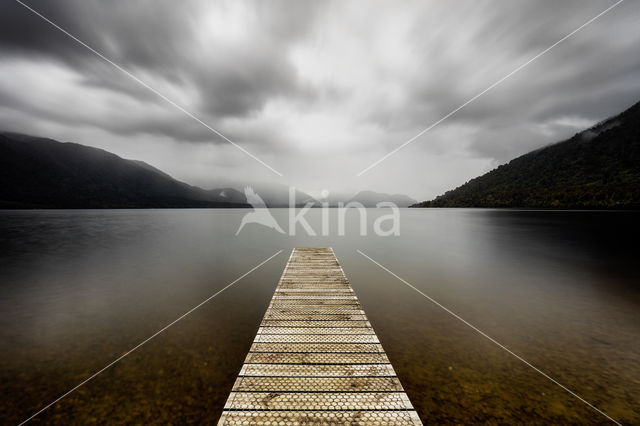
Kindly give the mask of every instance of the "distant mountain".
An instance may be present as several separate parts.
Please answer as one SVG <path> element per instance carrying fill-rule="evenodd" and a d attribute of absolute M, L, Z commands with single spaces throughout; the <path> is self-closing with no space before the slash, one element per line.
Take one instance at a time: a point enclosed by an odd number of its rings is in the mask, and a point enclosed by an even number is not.
<path fill-rule="evenodd" d="M 640 208 L 640 102 L 619 115 L 606 120 L 589 129 L 575 135 L 568 140 L 533 151 L 515 159 L 432 200 L 419 203 L 414 207 L 519 207 L 542 208 Z"/>
<path fill-rule="evenodd" d="M 416 200 L 402 194 L 393 194 L 379 193 L 371 191 L 360 191 L 350 199 L 347 201 L 349 202 L 353 201 L 362 203 L 366 207 L 376 207 L 379 202 L 392 202 L 399 207 L 407 207 L 416 203 Z"/>
<path fill-rule="evenodd" d="M 179 181 L 159 170 L 141 161 L 127 160 L 106 151 L 73 143 L 63 143 L 48 139 L 12 133 L 0 132 L 0 208 L 155 208 L 196 207 L 247 207 L 243 194 L 228 188 L 208 191 Z"/>
<path fill-rule="evenodd" d="M 244 193 L 233 188 L 229 187 L 227 188 L 220 188 L 207 191 L 215 200 L 238 204 L 246 204 L 246 197 Z"/>
<path fill-rule="evenodd" d="M 255 182 L 253 183 L 246 184 L 241 187 L 249 186 L 254 189 L 258 196 L 262 198 L 268 208 L 278 208 L 289 207 L 289 195 L 290 187 L 284 184 Z M 305 206 L 307 202 L 318 204 L 317 200 L 310 195 L 302 191 L 295 189 L 295 202 L 296 206 L 301 207 Z M 242 196 L 244 200 L 244 192 Z"/>
<path fill-rule="evenodd" d="M 327 190 L 325 194 L 321 194 L 319 198 L 318 197 L 319 206 L 326 205 L 332 208 L 338 207 L 342 202 L 343 206 L 353 196 L 353 192 L 330 190 L 332 191 Z"/>

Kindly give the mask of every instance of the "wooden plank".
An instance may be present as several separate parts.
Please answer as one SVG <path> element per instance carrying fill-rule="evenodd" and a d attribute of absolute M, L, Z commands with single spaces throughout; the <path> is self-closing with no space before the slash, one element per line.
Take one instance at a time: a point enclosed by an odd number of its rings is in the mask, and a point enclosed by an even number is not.
<path fill-rule="evenodd" d="M 240 376 L 263 376 L 276 377 L 280 376 L 295 377 L 327 377 L 336 376 L 340 377 L 369 376 L 373 377 L 380 376 L 386 376 L 393 377 L 395 374 L 391 364 L 346 364 L 342 365 L 330 364 L 301 364 L 297 365 L 283 364 L 246 364 L 241 368 Z"/>
<path fill-rule="evenodd" d="M 384 352 L 376 353 L 299 353 L 249 353 L 244 363 L 252 363 L 307 364 L 361 364 L 384 363 L 390 363 Z"/>
<path fill-rule="evenodd" d="M 402 387 L 399 381 L 396 377 L 258 377 L 248 376 L 250 377 L 239 376 L 233 387 L 233 391 L 238 392 L 255 392 L 255 391 L 276 393 L 287 392 L 370 392 L 403 391 Z"/>
<path fill-rule="evenodd" d="M 336 410 L 317 410 L 311 411 L 279 411 L 275 410 L 253 411 L 224 411 L 219 423 L 225 425 L 341 425 L 423 425 L 414 410 L 391 411 L 375 410 L 346 411 Z"/>
<path fill-rule="evenodd" d="M 291 409 L 302 410 L 314 410 L 319 406 L 326 406 L 338 410 L 375 410 L 380 406 L 391 407 L 398 410 L 406 410 L 412 408 L 411 404 L 404 392 L 395 392 L 377 393 L 373 392 L 353 393 L 283 393 L 277 394 L 260 392 L 250 393 L 234 393 L 230 396 L 234 406 L 240 406 L 244 410 L 262 410 L 266 408 L 273 410 L 287 410 Z"/>
<path fill-rule="evenodd" d="M 379 343 L 377 336 L 375 334 L 361 335 L 350 334 L 344 335 L 310 334 L 263 334 L 261 335 L 257 335 L 254 341 L 256 343 Z"/>
<path fill-rule="evenodd" d="M 309 320 L 292 320 L 264 319 L 260 326 L 267 327 L 333 327 L 337 328 L 348 327 L 363 327 L 370 328 L 371 326 L 368 320 L 361 320 L 357 321 L 353 320 L 335 320 L 318 322 Z"/>
<path fill-rule="evenodd" d="M 385 352 L 380 344 L 366 344 L 344 343 L 254 343 L 251 347 L 250 352 L 262 352 L 273 353 L 277 352 L 312 353 L 374 353 Z"/>
<path fill-rule="evenodd" d="M 351 334 L 363 335 L 366 334 L 375 334 L 372 328 L 364 327 L 328 327 L 326 328 L 316 327 L 312 330 L 308 330 L 308 327 L 286 327 L 272 326 L 270 327 L 260 327 L 258 331 L 258 335 L 285 334 L 298 334 L 302 335 L 311 334 L 311 333 L 315 335 L 322 334 L 340 335 Z"/>
<path fill-rule="evenodd" d="M 405 392 L 376 335 L 331 248 L 295 248 L 292 253 L 253 343 L 224 408 L 219 425 L 251 424 L 276 424 L 280 425 L 311 424 L 397 424 L 418 425 L 422 424 Z"/>

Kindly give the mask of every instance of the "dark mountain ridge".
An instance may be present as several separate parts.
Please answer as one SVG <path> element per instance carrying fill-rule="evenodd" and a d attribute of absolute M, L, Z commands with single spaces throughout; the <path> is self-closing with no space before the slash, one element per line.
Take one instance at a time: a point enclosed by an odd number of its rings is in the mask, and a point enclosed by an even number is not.
<path fill-rule="evenodd" d="M 143 161 L 127 160 L 103 150 L 74 143 L 64 143 L 49 139 L 4 132 L 0 136 L 0 208 L 181 208 L 204 207 L 248 207 L 244 200 L 228 188 L 222 196 L 219 189 L 208 191 L 179 181 Z"/>
<path fill-rule="evenodd" d="M 525 154 L 432 200 L 416 204 L 411 207 L 499 207 L 518 208 L 623 209 L 640 208 L 640 102 L 618 115 L 603 121 L 565 141 L 550 145 Z"/>

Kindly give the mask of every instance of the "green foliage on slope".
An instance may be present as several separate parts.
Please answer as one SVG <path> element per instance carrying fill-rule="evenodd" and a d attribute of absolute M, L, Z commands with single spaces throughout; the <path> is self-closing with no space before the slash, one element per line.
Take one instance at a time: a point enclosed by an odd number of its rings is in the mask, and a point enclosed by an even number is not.
<path fill-rule="evenodd" d="M 430 201 L 419 203 L 413 207 L 506 207 L 545 208 L 640 208 L 640 102 L 623 113 L 574 136 L 570 139 L 523 155 Z"/>

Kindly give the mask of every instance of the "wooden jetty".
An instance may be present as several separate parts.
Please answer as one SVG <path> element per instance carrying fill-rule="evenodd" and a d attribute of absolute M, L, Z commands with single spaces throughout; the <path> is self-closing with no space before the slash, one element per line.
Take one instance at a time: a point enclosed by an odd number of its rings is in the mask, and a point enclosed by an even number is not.
<path fill-rule="evenodd" d="M 340 424 L 393 424 L 422 425 L 362 308 L 331 248 L 295 248 L 291 255 L 253 343 L 224 408 L 219 425 L 259 424 L 264 425 Z"/>

